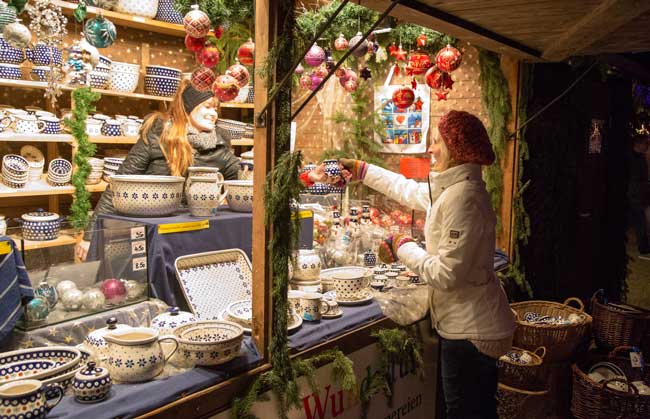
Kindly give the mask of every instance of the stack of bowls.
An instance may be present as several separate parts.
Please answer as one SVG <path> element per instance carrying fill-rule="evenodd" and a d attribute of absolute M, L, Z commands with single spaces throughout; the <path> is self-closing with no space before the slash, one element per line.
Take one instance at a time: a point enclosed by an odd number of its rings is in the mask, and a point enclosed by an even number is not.
<path fill-rule="evenodd" d="M 179 11 L 175 9 L 174 4 L 174 0 L 159 0 L 158 9 L 155 18 L 157 20 L 172 23 L 179 24 L 183 24 L 183 15 Z"/>
<path fill-rule="evenodd" d="M 63 186 L 67 185 L 70 181 L 72 173 L 72 164 L 68 161 L 62 158 L 58 158 L 51 161 L 48 167 L 48 171 L 47 182 L 52 186 Z"/>
<path fill-rule="evenodd" d="M 174 96 L 179 87 L 182 73 L 181 70 L 173 68 L 161 66 L 150 65 L 146 67 L 146 74 L 144 80 L 146 93 L 152 95 L 168 97 Z"/>
<path fill-rule="evenodd" d="M 125 158 L 111 157 L 105 157 L 104 159 L 103 172 L 105 181 L 109 181 L 110 177 L 116 174 L 116 173 L 122 164 Z"/>
<path fill-rule="evenodd" d="M 17 189 L 24 188 L 29 179 L 29 164 L 27 160 L 18 155 L 12 154 L 8 154 L 3 157 L 2 164 L 2 183 L 11 188 Z"/>
<path fill-rule="evenodd" d="M 135 91 L 137 87 L 140 69 L 139 65 L 120 62 L 112 62 L 109 81 L 109 88 L 112 90 L 125 93 L 131 93 Z"/>
<path fill-rule="evenodd" d="M 86 185 L 91 185 L 96 184 L 100 182 L 103 174 L 104 164 L 104 160 L 96 158 L 89 158 L 88 162 L 91 168 L 91 170 L 86 180 Z"/>
<path fill-rule="evenodd" d="M 246 132 L 247 124 L 243 122 L 234 120 L 226 119 L 219 119 L 216 124 L 217 128 L 227 132 L 231 140 L 232 139 L 241 139 Z"/>
<path fill-rule="evenodd" d="M 23 158 L 28 161 L 29 165 L 29 181 L 35 181 L 40 179 L 43 173 L 44 164 L 45 160 L 43 154 L 39 149 L 35 147 L 30 145 L 22 146 L 20 153 Z"/>

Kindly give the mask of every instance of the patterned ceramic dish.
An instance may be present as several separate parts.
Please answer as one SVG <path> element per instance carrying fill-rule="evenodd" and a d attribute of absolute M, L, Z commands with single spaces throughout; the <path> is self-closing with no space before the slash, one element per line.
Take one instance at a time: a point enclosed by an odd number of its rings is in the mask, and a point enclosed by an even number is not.
<path fill-rule="evenodd" d="M 23 238 L 28 240 L 37 241 L 53 240 L 58 237 L 61 225 L 63 219 L 56 213 L 44 211 L 42 208 L 34 212 L 24 214 L 21 216 L 22 232 Z"/>
<path fill-rule="evenodd" d="M 89 362 L 87 366 L 79 370 L 75 375 L 73 382 L 73 388 L 76 400 L 81 403 L 95 403 L 103 400 L 109 395 L 112 384 L 111 378 L 107 370 L 97 366 L 95 362 Z"/>
<path fill-rule="evenodd" d="M 4 383 L 17 380 L 28 379 L 49 369 L 53 368 L 56 364 L 52 361 L 39 359 L 33 359 L 35 360 L 30 360 L 13 363 L 5 366 L 0 367 L 0 385 L 4 384 Z"/>
<path fill-rule="evenodd" d="M 64 177 L 70 174 L 72 170 L 72 164 L 68 161 L 64 159 L 53 159 L 50 163 L 48 167 L 48 172 L 50 172 L 54 175 L 61 177 Z"/>
<path fill-rule="evenodd" d="M 230 135 L 231 139 L 238 139 L 244 136 L 247 126 L 245 123 L 238 121 L 226 119 L 219 119 L 216 124 L 216 127 L 227 132 Z"/>
<path fill-rule="evenodd" d="M 137 64 L 128 63 L 124 62 L 119 62 L 115 61 L 110 64 L 111 72 L 125 73 L 128 74 L 134 74 L 139 75 L 140 70 L 140 66 Z"/>
<path fill-rule="evenodd" d="M 189 323 L 174 329 L 174 334 L 178 339 L 179 345 L 177 358 L 181 358 L 183 364 L 190 363 L 188 364 L 204 366 L 223 364 L 233 359 L 239 355 L 244 331 L 240 325 L 232 322 L 216 320 L 208 320 Z"/>
<path fill-rule="evenodd" d="M 74 372 L 79 366 L 81 359 L 81 354 L 78 349 L 72 347 L 56 346 L 50 347 L 41 347 L 28 349 L 24 349 L 3 353 L 0 357 L 0 365 L 6 365 L 13 364 L 17 362 L 32 360 L 44 360 L 53 362 L 56 365 L 41 372 L 30 376 L 30 379 L 37 379 L 41 380 L 61 376 L 72 371 L 74 377 Z M 19 378 L 7 380 L 6 382 L 12 382 Z"/>
<path fill-rule="evenodd" d="M 13 177 L 21 178 L 28 174 L 29 167 L 29 163 L 26 159 L 21 156 L 14 154 L 8 154 L 3 157 L 2 164 L 2 169 L 3 173 L 7 173 Z"/>
<path fill-rule="evenodd" d="M 125 215 L 148 216 L 165 216 L 173 214 L 180 208 L 183 195 L 184 178 L 173 176 L 121 175 L 112 175 L 111 180 L 111 188 L 113 192 L 113 202 L 117 211 Z"/>
<path fill-rule="evenodd" d="M 231 317 L 237 323 L 243 326 L 250 328 L 252 327 L 252 302 L 249 298 L 245 300 L 235 301 L 227 306 L 226 311 L 229 317 Z"/>
<path fill-rule="evenodd" d="M 93 71 L 89 74 L 90 78 L 90 84 L 92 88 L 99 89 L 106 89 L 108 86 L 109 78 L 109 74 L 97 71 Z"/>
<path fill-rule="evenodd" d="M 123 72 L 117 71 L 113 69 L 110 74 L 109 85 L 109 89 L 119 92 L 128 93 L 132 93 L 136 90 L 138 83 L 138 72 L 133 73 Z"/>
<path fill-rule="evenodd" d="M 18 64 L 22 63 L 25 59 L 25 55 L 21 49 L 18 49 L 11 46 L 6 42 L 2 34 L 0 34 L 0 63 L 9 64 Z"/>
<path fill-rule="evenodd" d="M 183 23 L 183 15 L 178 11 L 174 7 L 174 0 L 159 0 L 158 9 L 155 19 L 158 20 L 172 23 L 181 24 Z"/>
<path fill-rule="evenodd" d="M 55 47 L 51 47 L 42 42 L 38 42 L 33 49 L 28 48 L 27 47 L 25 51 L 27 59 L 32 62 L 36 66 L 49 66 L 53 62 L 57 65 L 62 64 L 62 55 L 61 50 Z"/>
<path fill-rule="evenodd" d="M 321 283 L 323 288 L 323 292 L 326 293 L 329 291 L 334 291 L 334 275 L 341 272 L 349 272 L 353 274 L 358 274 L 362 275 L 368 279 L 369 282 L 372 278 L 372 270 L 363 267 L 355 266 L 341 266 L 343 267 L 330 268 L 321 270 L 320 275 Z"/>
<path fill-rule="evenodd" d="M 115 10 L 120 13 L 143 17 L 148 18 L 154 18 L 157 13 L 159 4 L 159 0 L 118 0 Z"/>
<path fill-rule="evenodd" d="M 10 79 L 17 80 L 22 78 L 22 71 L 19 65 L 9 64 L 0 64 L 0 79 Z"/>
<path fill-rule="evenodd" d="M 253 180 L 229 180 L 224 182 L 227 187 L 227 202 L 231 210 L 237 212 L 253 212 Z"/>
<path fill-rule="evenodd" d="M 42 81 L 40 82 L 46 81 L 51 70 L 50 67 L 46 66 L 36 66 L 32 68 L 31 73 L 31 77 L 36 81 Z"/>
<path fill-rule="evenodd" d="M 144 76 L 145 89 L 145 93 L 152 95 L 158 96 L 169 97 L 174 96 L 179 87 L 180 83 L 180 78 L 175 78 L 159 76 Z"/>
<path fill-rule="evenodd" d="M 172 334 L 175 328 L 182 325 L 197 321 L 197 318 L 191 313 L 182 311 L 177 307 L 171 307 L 166 311 L 156 316 L 151 322 L 151 328 L 158 329 L 161 335 Z"/>
<path fill-rule="evenodd" d="M 182 71 L 179 69 L 169 67 L 153 65 L 147 65 L 145 69 L 146 76 L 162 76 L 160 77 L 179 79 L 181 78 Z"/>

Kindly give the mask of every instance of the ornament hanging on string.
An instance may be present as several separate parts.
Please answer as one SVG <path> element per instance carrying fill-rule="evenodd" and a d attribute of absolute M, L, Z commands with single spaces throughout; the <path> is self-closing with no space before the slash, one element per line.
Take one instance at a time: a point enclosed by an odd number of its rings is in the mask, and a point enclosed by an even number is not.
<path fill-rule="evenodd" d="M 390 46 L 389 46 L 387 50 L 390 56 L 394 56 L 396 51 L 397 51 L 397 47 L 395 42 L 392 42 Z"/>
<path fill-rule="evenodd" d="M 396 107 L 400 109 L 406 109 L 410 107 L 413 103 L 415 99 L 415 94 L 412 88 L 405 85 L 402 85 L 393 92 L 392 97 L 393 102 Z"/>
<path fill-rule="evenodd" d="M 248 40 L 241 45 L 238 49 L 237 54 L 237 58 L 239 59 L 240 63 L 246 66 L 252 66 L 254 63 L 254 55 L 255 45 L 250 37 Z"/>
<path fill-rule="evenodd" d="M 92 45 L 98 48 L 104 48 L 108 47 L 114 43 L 117 34 L 115 25 L 109 20 L 104 18 L 101 11 L 98 16 L 87 21 L 84 26 L 84 32 L 86 40 Z"/>
<path fill-rule="evenodd" d="M 207 14 L 199 9 L 198 5 L 195 4 L 191 6 L 191 10 L 184 16 L 183 21 L 184 28 L 187 34 L 195 38 L 201 38 L 206 37 L 210 29 L 210 20 Z"/>
<path fill-rule="evenodd" d="M 342 67 L 339 67 L 335 72 L 335 76 L 340 79 L 340 78 L 345 77 L 346 71 L 346 69 Z"/>
<path fill-rule="evenodd" d="M 218 48 L 212 45 L 209 45 L 202 49 L 198 54 L 198 59 L 199 63 L 209 68 L 215 67 L 219 63 L 220 56 Z"/>
<path fill-rule="evenodd" d="M 302 75 L 304 72 L 304 68 L 300 62 L 296 68 L 295 67 L 294 73 L 298 75 Z"/>
<path fill-rule="evenodd" d="M 21 19 L 16 19 L 16 21 L 12 23 L 5 26 L 3 33 L 4 40 L 11 46 L 14 48 L 21 49 L 25 48 L 29 45 L 32 36 L 30 30 L 24 25 L 22 23 Z"/>
<path fill-rule="evenodd" d="M 367 67 L 363 67 L 360 71 L 360 77 L 364 79 L 366 81 L 372 77 L 371 72 L 371 70 L 366 66 Z"/>
<path fill-rule="evenodd" d="M 446 74 L 436 67 L 434 66 L 427 71 L 425 75 L 425 81 L 428 86 L 432 89 L 439 89 L 442 87 L 444 75 Z"/>
<path fill-rule="evenodd" d="M 227 102 L 232 100 L 237 96 L 239 92 L 239 88 L 237 84 L 237 80 L 229 75 L 219 75 L 216 79 L 212 87 L 213 92 L 218 99 L 223 102 Z"/>
<path fill-rule="evenodd" d="M 352 50 L 353 55 L 359 58 L 364 56 L 368 51 L 368 44 L 367 40 L 363 39 L 363 34 L 359 31 L 354 37 L 350 39 L 348 48 Z"/>
<path fill-rule="evenodd" d="M 311 79 L 310 75 L 305 74 L 303 75 L 302 75 L 299 81 L 300 86 L 305 89 L 310 89 L 311 85 Z"/>
<path fill-rule="evenodd" d="M 325 78 L 329 73 L 326 64 L 322 63 L 319 67 L 315 68 L 317 69 L 313 72 L 317 75 L 322 78 Z"/>
<path fill-rule="evenodd" d="M 425 51 L 421 50 L 417 50 L 410 53 L 408 57 L 408 62 L 406 67 L 406 71 L 408 75 L 420 75 L 425 73 L 432 65 L 429 55 Z"/>
<path fill-rule="evenodd" d="M 355 92 L 358 88 L 358 79 L 356 78 L 349 78 L 343 83 L 343 87 L 346 92 L 350 93 Z"/>
<path fill-rule="evenodd" d="M 216 80 L 216 76 L 214 72 L 210 69 L 206 67 L 200 67 L 193 72 L 191 76 L 191 84 L 196 90 L 201 91 L 208 91 Z"/>
<path fill-rule="evenodd" d="M 422 48 L 426 47 L 427 39 L 427 37 L 424 32 L 421 32 L 419 36 L 418 36 L 416 40 L 416 44 L 418 48 Z"/>
<path fill-rule="evenodd" d="M 191 35 L 186 35 L 185 40 L 184 42 L 186 47 L 189 51 L 196 52 L 200 51 L 201 50 L 205 47 L 206 39 L 207 38 L 196 38 L 189 36 Z"/>
<path fill-rule="evenodd" d="M 316 72 L 312 72 L 310 76 L 311 82 L 309 89 L 313 91 L 317 90 L 319 86 L 323 80 L 323 78 L 319 76 Z"/>
<path fill-rule="evenodd" d="M 316 67 L 325 61 L 325 51 L 315 43 L 314 43 L 306 54 L 304 58 L 305 63 L 312 67 Z"/>
<path fill-rule="evenodd" d="M 448 73 L 453 71 L 457 69 L 461 64 L 462 60 L 462 56 L 461 52 L 457 49 L 449 45 L 441 49 L 436 55 L 435 62 L 438 68 L 443 71 Z"/>
<path fill-rule="evenodd" d="M 375 54 L 375 62 L 377 63 L 381 63 L 387 60 L 388 59 L 388 55 L 386 49 L 380 46 L 379 46 Z"/>
<path fill-rule="evenodd" d="M 348 49 L 349 44 L 343 33 L 341 33 L 334 43 L 334 48 L 338 51 L 343 51 Z"/>
<path fill-rule="evenodd" d="M 26 5 L 25 10 L 27 11 L 30 18 L 29 28 L 39 41 L 49 45 L 61 45 L 64 37 L 67 33 L 66 25 L 68 21 L 61 11 L 61 7 L 48 0 L 35 0 Z"/>
<path fill-rule="evenodd" d="M 241 88 L 247 85 L 250 79 L 250 74 L 247 68 L 239 63 L 239 59 L 235 59 L 236 63 L 228 68 L 225 73 L 235 78 L 238 82 L 238 86 Z"/>
<path fill-rule="evenodd" d="M 326 67 L 328 72 L 332 72 L 336 65 L 336 61 L 334 60 L 332 56 L 328 56 L 330 57 L 327 57 L 325 64 Z"/>

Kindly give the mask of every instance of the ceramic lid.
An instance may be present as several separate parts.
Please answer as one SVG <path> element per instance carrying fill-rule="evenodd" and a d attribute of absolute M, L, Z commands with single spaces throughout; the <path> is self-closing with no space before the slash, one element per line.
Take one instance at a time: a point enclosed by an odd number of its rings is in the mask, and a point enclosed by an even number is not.
<path fill-rule="evenodd" d="M 55 221 L 60 218 L 57 213 L 49 212 L 39 208 L 36 212 L 25 213 L 20 217 L 25 221 L 40 222 L 51 221 Z"/>
<path fill-rule="evenodd" d="M 94 361 L 89 361 L 85 367 L 80 369 L 75 375 L 75 380 L 86 381 L 93 381 L 98 379 L 107 378 L 109 377 L 109 373 L 107 369 L 98 366 Z"/>
<path fill-rule="evenodd" d="M 178 307 L 170 307 L 167 311 L 155 316 L 151 323 L 151 327 L 160 331 L 166 333 L 181 325 L 197 321 L 197 318 L 190 312 L 181 311 Z"/>

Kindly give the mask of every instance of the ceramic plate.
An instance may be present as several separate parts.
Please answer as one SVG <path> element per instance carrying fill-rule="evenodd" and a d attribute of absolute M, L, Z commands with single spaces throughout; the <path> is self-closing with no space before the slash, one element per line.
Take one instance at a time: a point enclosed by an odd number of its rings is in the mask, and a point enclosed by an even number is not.
<path fill-rule="evenodd" d="M 373 298 L 372 292 L 369 290 L 364 290 L 363 293 L 363 297 L 355 300 L 342 300 L 337 298 L 336 302 L 340 305 L 345 306 L 350 306 L 363 305 L 369 303 Z"/>
<path fill-rule="evenodd" d="M 331 319 L 340 317 L 344 314 L 343 310 L 339 307 L 338 308 L 335 312 L 324 314 L 321 316 L 326 319 Z"/>
<path fill-rule="evenodd" d="M 202 253 L 178 257 L 175 263 L 176 277 L 193 314 L 202 320 L 219 319 L 219 315 L 231 302 L 252 299 L 252 273 L 250 261 L 244 252 L 239 249 L 230 249 L 228 250 Z"/>
<path fill-rule="evenodd" d="M 302 325 L 303 321 L 301 317 L 297 314 L 293 314 L 289 320 L 290 322 L 287 329 L 288 333 L 291 333 L 296 330 Z M 230 317 L 226 309 L 224 309 L 219 315 L 219 320 L 230 321 L 234 322 L 240 325 L 243 329 L 245 334 L 252 334 L 252 329 L 246 327 L 237 322 L 234 318 Z"/>
<path fill-rule="evenodd" d="M 227 310 L 229 317 L 235 318 L 244 322 L 252 322 L 252 301 L 249 299 L 244 300 L 236 301 L 228 305 Z"/>

